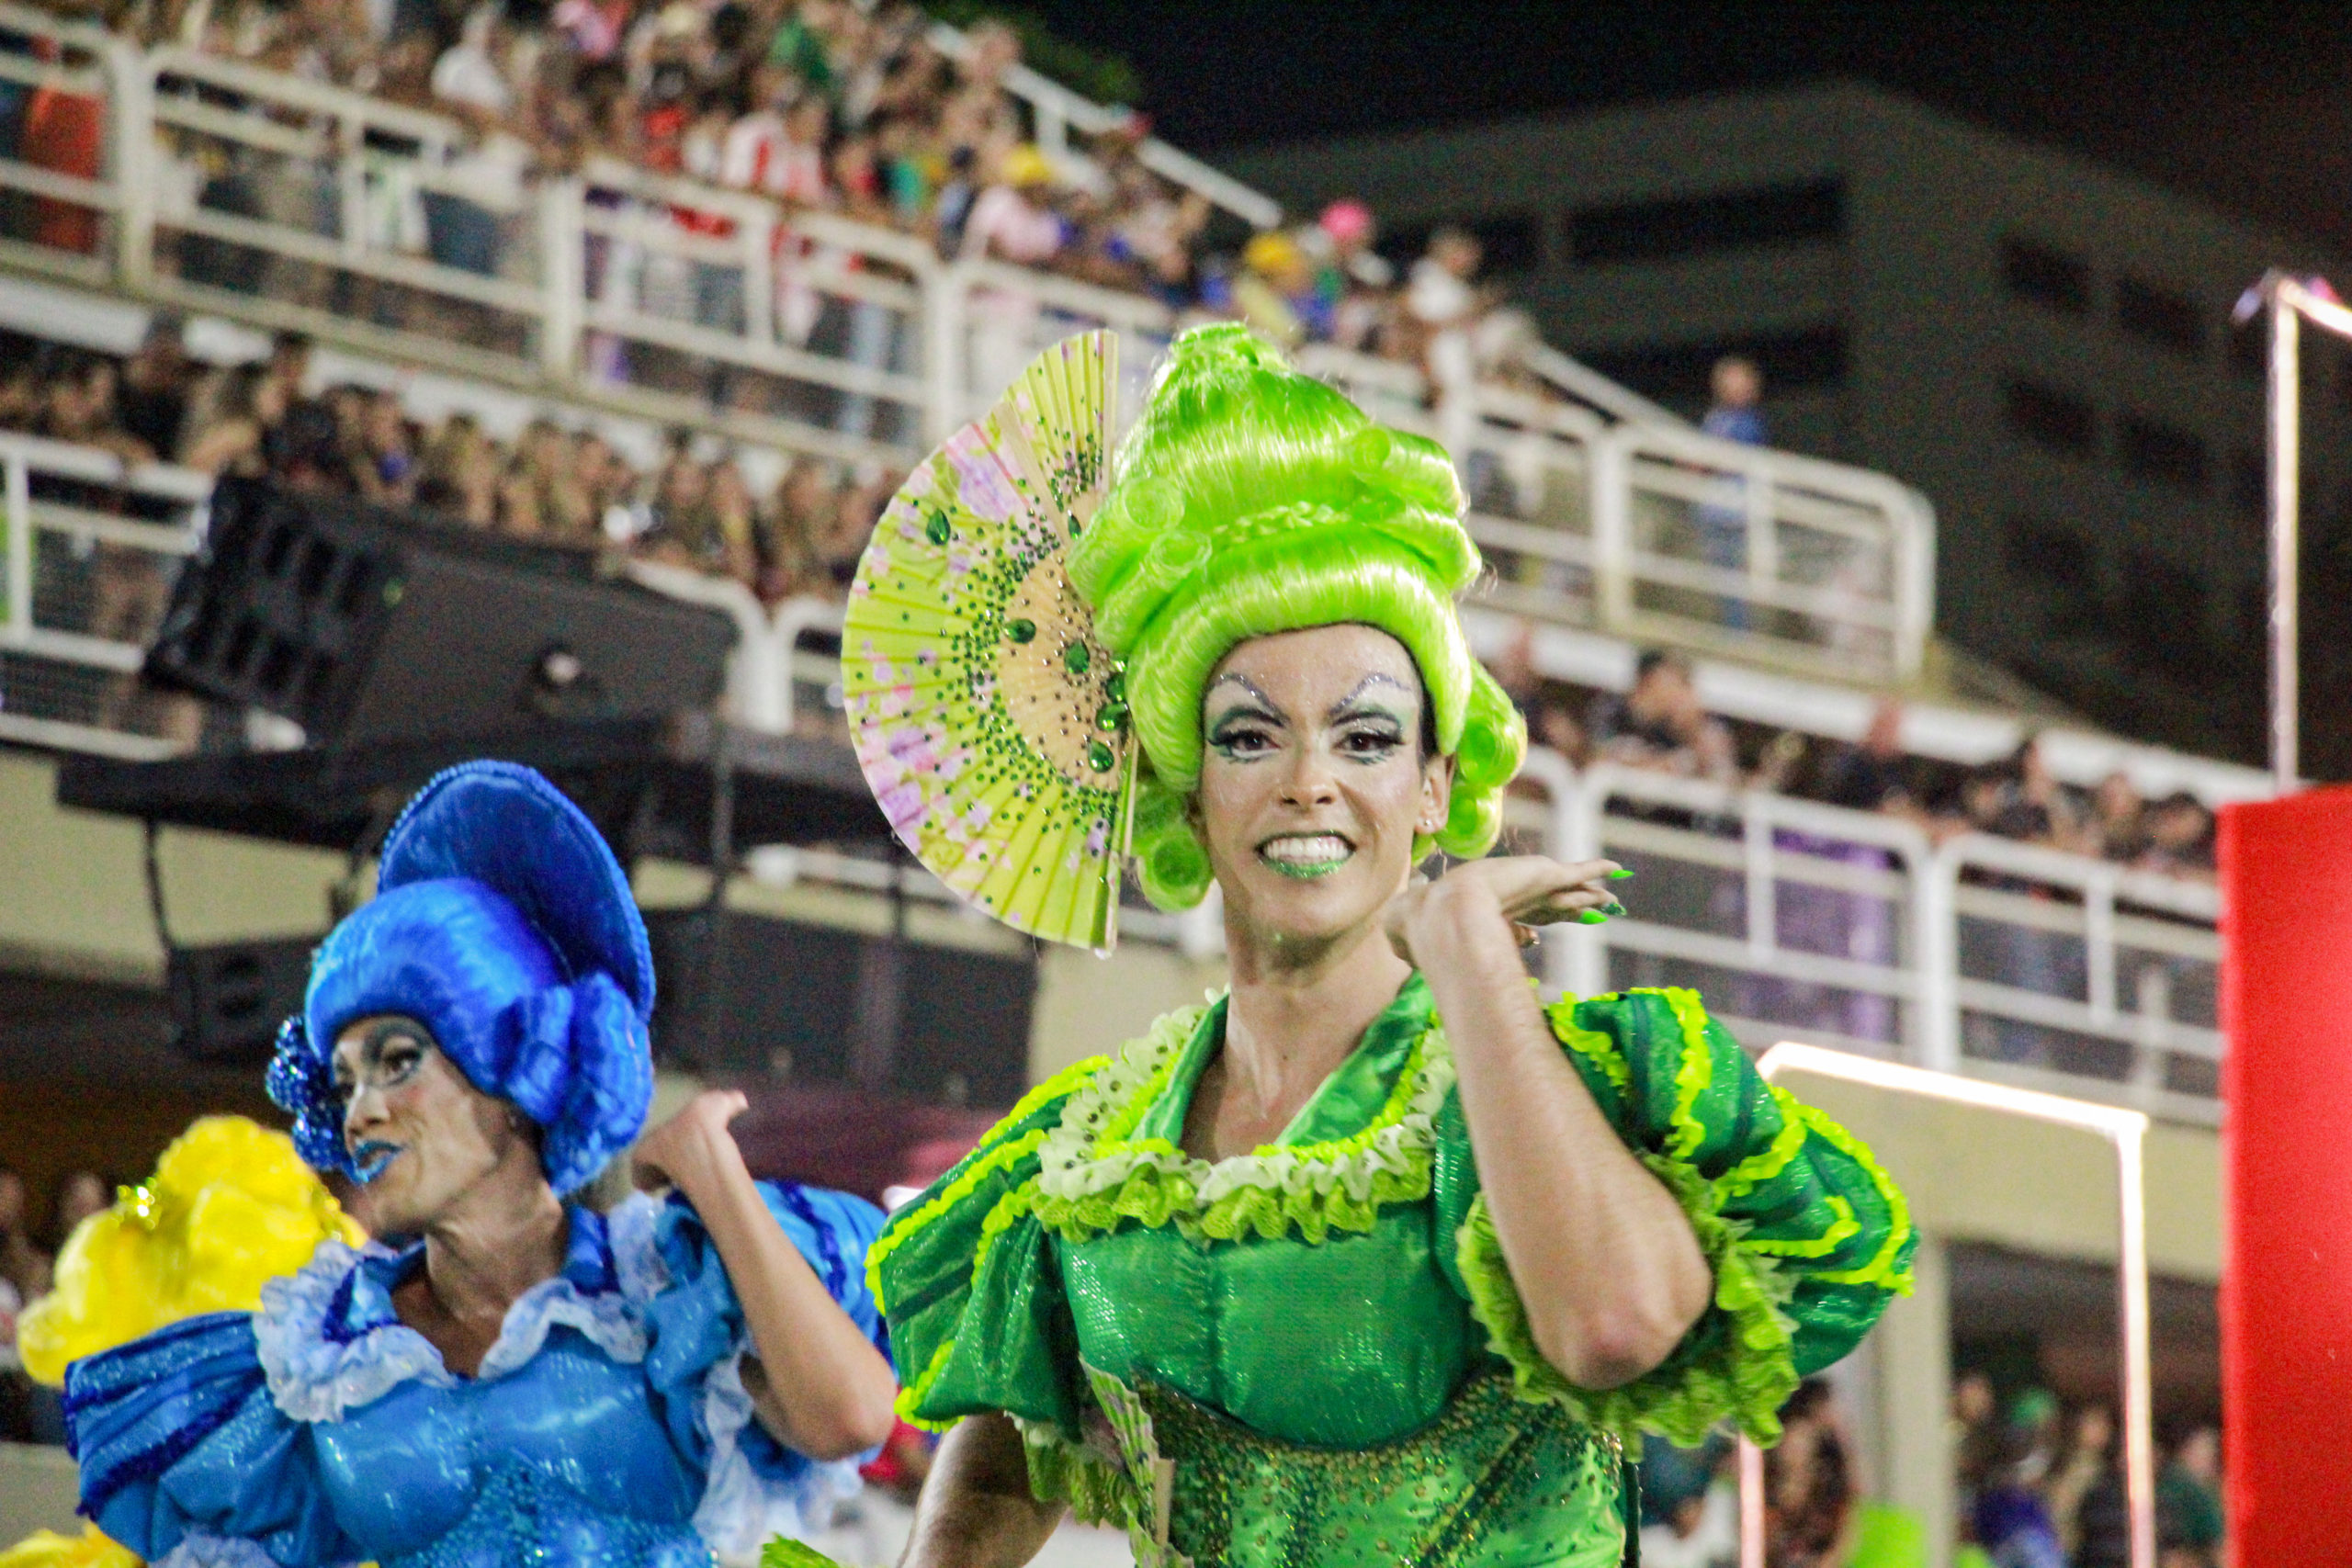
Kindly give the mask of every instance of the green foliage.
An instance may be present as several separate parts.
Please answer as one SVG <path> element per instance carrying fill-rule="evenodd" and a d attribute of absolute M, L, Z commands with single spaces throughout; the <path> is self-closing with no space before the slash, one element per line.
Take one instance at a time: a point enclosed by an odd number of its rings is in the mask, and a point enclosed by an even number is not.
<path fill-rule="evenodd" d="M 1097 103 L 1111 105 L 1134 105 L 1143 101 L 1143 83 L 1126 56 L 1076 43 L 1056 35 L 1043 17 L 1021 7 L 994 4 L 988 0 L 924 0 L 924 9 L 937 19 L 962 29 L 990 19 L 1009 26 L 1021 39 L 1024 64 Z"/>

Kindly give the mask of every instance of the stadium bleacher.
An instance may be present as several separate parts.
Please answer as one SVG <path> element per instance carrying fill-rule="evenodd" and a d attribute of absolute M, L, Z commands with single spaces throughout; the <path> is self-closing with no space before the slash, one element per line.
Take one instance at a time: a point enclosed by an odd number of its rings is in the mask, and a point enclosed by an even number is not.
<path fill-rule="evenodd" d="M 1429 360 L 1306 341 L 1301 360 L 1390 421 L 1439 436 L 1457 454 L 1493 576 L 1471 621 L 1483 657 L 1514 669 L 1541 750 L 1513 818 L 1524 842 L 1623 853 L 1665 873 L 1644 913 L 1556 962 L 1562 982 L 1704 981 L 1745 1023 L 2008 1077 L 2093 1081 L 2101 1094 L 2207 1121 L 2213 1106 L 2212 901 L 2188 851 L 2162 863 L 2018 842 L 1999 814 L 2029 738 L 2068 817 L 2088 822 L 2102 784 L 2183 812 L 2267 792 L 2259 773 L 2096 734 L 1971 667 L 1932 637 L 1933 509 L 1885 476 L 1708 438 L 1535 343 L 1450 381 Z M 0 74 L 78 93 L 104 122 L 95 162 L 63 172 L 19 146 L 0 181 L 46 217 L 1 239 L 0 322 L 28 366 L 45 344 L 127 362 L 159 321 L 175 322 L 208 392 L 294 333 L 312 340 L 293 394 L 339 414 L 337 454 L 363 446 L 353 411 L 385 403 L 418 469 L 432 448 L 450 477 L 435 499 L 481 526 L 579 529 L 653 587 L 722 607 L 739 625 L 729 716 L 766 731 L 825 733 L 841 571 L 899 471 L 1044 341 L 1089 326 L 1120 333 L 1131 390 L 1169 333 L 1226 296 L 1121 290 L 1116 274 L 941 251 L 934 234 L 605 160 L 522 180 L 500 231 L 515 241 L 492 278 L 453 264 L 401 225 L 362 222 L 372 203 L 461 193 L 479 143 L 464 119 L 179 44 L 130 39 L 10 6 L 0 18 L 39 44 L 32 56 L 0 54 Z M 129 756 L 300 739 L 279 721 L 139 698 L 130 681 L 158 583 L 196 543 L 205 475 L 10 434 L 0 437 L 11 511 L 0 738 Z M 1585 755 L 1594 700 L 1629 691 L 1645 649 L 1684 649 L 1698 705 L 1728 728 L 1734 761 L 1707 779 Z M 982 65 L 1048 168 L 1100 151 L 1072 128 L 1138 146 L 1163 188 L 1275 233 L 1272 205 L 1034 75 Z M 1894 703 L 1910 815 L 1858 812 L 1809 795 Z M 589 500 L 504 497 L 533 440 L 573 453 L 594 439 L 613 478 Z M 212 185 L 170 197 L 195 167 L 240 169 L 263 186 L 300 175 L 319 200 L 241 211 Z M 1705 560 L 1692 515 L 1730 507 L 1752 541 L 1744 570 Z M 702 318 L 664 295 L 680 277 L 743 305 Z M 1215 941 L 1210 920 L 1137 931 L 1197 951 Z M 929 36 L 945 59 L 972 46 L 944 28 Z"/>

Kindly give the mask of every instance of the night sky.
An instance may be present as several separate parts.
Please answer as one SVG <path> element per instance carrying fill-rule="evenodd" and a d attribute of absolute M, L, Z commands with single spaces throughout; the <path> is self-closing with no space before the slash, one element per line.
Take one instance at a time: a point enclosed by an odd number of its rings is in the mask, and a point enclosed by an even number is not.
<path fill-rule="evenodd" d="M 1415 129 L 1841 74 L 1874 79 L 1999 129 L 2148 175 L 2251 218 L 2352 251 L 2352 6 L 2246 4 L 2097 6 L 2020 0 L 2009 5 L 1653 4 L 1455 5 L 1390 0 L 1023 0 L 1063 39 L 1125 56 L 1136 68 L 1160 134 L 1192 152 L 1312 136 Z"/>

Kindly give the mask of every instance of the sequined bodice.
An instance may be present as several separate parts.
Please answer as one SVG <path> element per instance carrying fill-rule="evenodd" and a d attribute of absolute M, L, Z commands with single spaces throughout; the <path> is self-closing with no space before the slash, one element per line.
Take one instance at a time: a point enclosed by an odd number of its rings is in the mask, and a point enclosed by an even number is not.
<path fill-rule="evenodd" d="M 688 1204 L 634 1196 L 605 1213 L 570 1208 L 563 1269 L 517 1297 L 474 1377 L 453 1376 L 435 1346 L 400 1319 L 392 1295 L 424 1263 L 423 1245 L 361 1251 L 329 1242 L 300 1270 L 264 1286 L 260 1310 L 198 1315 L 71 1365 L 66 1402 L 86 1512 L 112 1538 L 144 1558 L 330 1568 L 370 1559 L 386 1568 L 707 1568 L 716 1557 L 752 1557 L 774 1535 L 797 1536 L 857 1487 L 855 1459 L 819 1461 L 787 1449 L 758 1423 L 741 1370 L 752 1347 L 724 1261 Z M 850 1195 L 761 1183 L 761 1198 L 787 1239 L 862 1331 L 882 1337 L 862 1265 L 880 1213 Z"/>
<path fill-rule="evenodd" d="M 574 1333 L 559 1327 L 529 1365 L 506 1377 L 439 1388 L 412 1382 L 338 1421 L 311 1427 L 322 1483 L 345 1533 L 386 1568 L 516 1568 L 535 1562 L 708 1564 L 711 1555 L 690 1524 L 702 1483 L 668 1439 L 639 1368 L 615 1363 Z"/>
<path fill-rule="evenodd" d="M 1621 1445 L 1555 1407 L 1514 1400 L 1506 1371 L 1470 1381 L 1428 1424 L 1394 1440 L 1361 1447 L 1316 1447 L 1272 1440 L 1166 1390 L 1146 1386 L 1136 1391 L 1160 1452 L 1173 1462 L 1170 1545 L 1198 1568 L 1223 1563 L 1311 1563 L 1316 1568 L 1461 1568 L 1464 1564 L 1541 1564 L 1547 1568 L 1617 1568 L 1625 1540 L 1618 1521 Z"/>
<path fill-rule="evenodd" d="M 1389 1441 L 1430 1421 L 1458 1389 L 1484 1349 L 1467 1308 L 1436 1266 L 1432 1205 L 1425 1201 L 1386 1208 L 1368 1234 L 1333 1235 L 1317 1247 L 1289 1238 L 1213 1242 L 1188 1236 L 1174 1228 L 1135 1227 L 1055 1246 L 1084 1360 L 1125 1381 L 1165 1385 L 1265 1435 L 1293 1442 L 1348 1447 Z"/>
<path fill-rule="evenodd" d="M 707 1568 L 714 1562 L 708 1548 L 690 1529 L 598 1509 L 568 1487 L 535 1471 L 503 1462 L 484 1470 L 466 1514 L 454 1528 L 416 1553 L 382 1559 L 381 1568 Z"/>

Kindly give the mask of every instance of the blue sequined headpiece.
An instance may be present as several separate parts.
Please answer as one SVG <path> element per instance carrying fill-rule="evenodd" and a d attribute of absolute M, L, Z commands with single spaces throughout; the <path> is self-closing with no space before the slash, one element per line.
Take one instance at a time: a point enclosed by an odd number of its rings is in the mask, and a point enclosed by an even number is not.
<path fill-rule="evenodd" d="M 312 1167 L 356 1175 L 343 1140 L 341 1106 L 328 1069 L 334 1040 L 352 1020 L 387 1012 L 416 1017 L 475 1088 L 513 1103 L 543 1129 L 542 1159 L 551 1188 L 564 1194 L 585 1183 L 639 1134 L 651 1099 L 652 1073 L 647 1028 L 655 998 L 650 946 L 625 874 L 594 825 L 537 773 L 514 764 L 481 761 L 445 770 L 414 796 L 385 840 L 377 897 L 334 928 L 313 962 L 303 1014 L 286 1021 L 267 1078 L 271 1099 L 294 1115 L 297 1148 Z"/>

